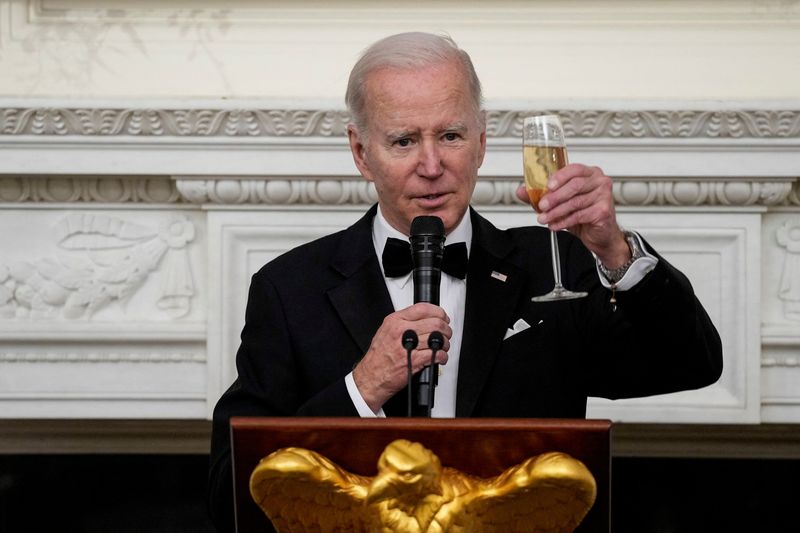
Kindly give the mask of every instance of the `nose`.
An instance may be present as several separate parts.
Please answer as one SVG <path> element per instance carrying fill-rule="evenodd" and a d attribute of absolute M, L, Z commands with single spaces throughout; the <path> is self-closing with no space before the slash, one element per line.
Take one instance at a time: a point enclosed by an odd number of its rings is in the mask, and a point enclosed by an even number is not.
<path fill-rule="evenodd" d="M 444 168 L 442 163 L 440 150 L 435 141 L 427 140 L 420 144 L 418 165 L 417 172 L 420 176 L 428 178 L 435 178 L 440 176 L 443 172 Z"/>

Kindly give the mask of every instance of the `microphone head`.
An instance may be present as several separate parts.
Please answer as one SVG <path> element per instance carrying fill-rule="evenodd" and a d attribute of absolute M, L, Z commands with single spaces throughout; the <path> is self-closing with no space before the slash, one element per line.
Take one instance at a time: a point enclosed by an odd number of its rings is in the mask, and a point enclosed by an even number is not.
<path fill-rule="evenodd" d="M 438 331 L 433 331 L 429 336 L 428 341 L 428 345 L 430 349 L 438 351 L 443 348 L 444 342 L 443 334 Z"/>
<path fill-rule="evenodd" d="M 443 260 L 445 239 L 443 222 L 439 217 L 431 216 L 418 216 L 412 220 L 410 239 L 410 243 L 413 269 L 414 303 L 421 302 L 428 302 L 439 306 L 439 294 L 441 279 L 441 265 Z"/>
<path fill-rule="evenodd" d="M 406 330 L 402 336 L 402 344 L 406 350 L 411 350 L 416 348 L 418 344 L 418 336 L 414 330 Z"/>
<path fill-rule="evenodd" d="M 411 231 L 410 229 L 411 236 L 418 235 L 423 235 L 444 236 L 444 226 L 442 221 L 439 217 L 433 216 L 418 216 L 413 219 L 411 225 Z"/>

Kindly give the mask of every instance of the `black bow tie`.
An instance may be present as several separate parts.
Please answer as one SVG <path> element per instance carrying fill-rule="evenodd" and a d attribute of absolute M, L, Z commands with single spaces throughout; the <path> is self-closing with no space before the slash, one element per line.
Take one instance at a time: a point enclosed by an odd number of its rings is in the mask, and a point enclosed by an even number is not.
<path fill-rule="evenodd" d="M 386 278 L 405 276 L 413 270 L 413 261 L 409 242 L 394 238 L 388 238 L 382 256 L 382 262 Z M 459 242 L 445 246 L 441 267 L 442 271 L 449 275 L 463 280 L 466 276 L 468 263 L 468 257 L 466 243 Z"/>

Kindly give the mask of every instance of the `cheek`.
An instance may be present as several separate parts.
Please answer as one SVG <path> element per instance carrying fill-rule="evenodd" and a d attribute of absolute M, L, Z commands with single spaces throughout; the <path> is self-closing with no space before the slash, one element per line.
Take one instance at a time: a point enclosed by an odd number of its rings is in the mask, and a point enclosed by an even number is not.
<path fill-rule="evenodd" d="M 379 183 L 382 191 L 393 195 L 400 195 L 404 189 L 409 180 L 409 176 L 413 175 L 415 167 L 411 166 L 405 161 L 395 160 L 393 161 L 383 162 L 375 168 L 374 179 L 377 187 Z"/>

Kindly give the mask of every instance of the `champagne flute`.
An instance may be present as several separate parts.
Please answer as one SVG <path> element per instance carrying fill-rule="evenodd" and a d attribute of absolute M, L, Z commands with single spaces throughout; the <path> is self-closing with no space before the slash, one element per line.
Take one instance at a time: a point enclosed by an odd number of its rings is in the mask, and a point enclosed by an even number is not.
<path fill-rule="evenodd" d="M 567 154 L 562 124 L 557 114 L 525 117 L 523 124 L 523 159 L 525 186 L 532 206 L 538 213 L 538 202 L 547 191 L 548 176 L 567 165 Z M 554 287 L 549 293 L 539 296 L 533 297 L 532 301 L 541 302 L 574 299 L 587 296 L 587 292 L 574 292 L 564 288 L 561 282 L 561 274 L 560 257 L 556 232 L 550 230 L 552 267 L 554 276 Z"/>

